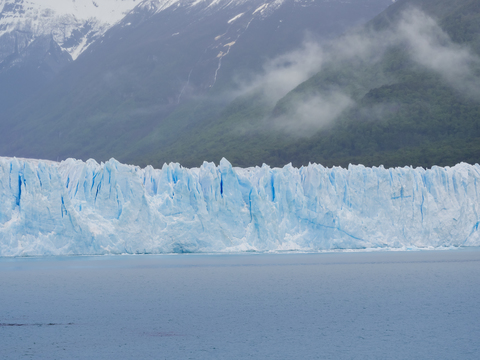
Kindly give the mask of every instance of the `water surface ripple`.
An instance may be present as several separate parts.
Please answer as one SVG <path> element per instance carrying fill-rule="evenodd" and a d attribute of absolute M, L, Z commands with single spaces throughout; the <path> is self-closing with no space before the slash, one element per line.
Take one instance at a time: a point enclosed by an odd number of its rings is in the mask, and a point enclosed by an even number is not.
<path fill-rule="evenodd" d="M 292 254 L 195 255 L 32 258 L 0 259 L 0 346 L 3 359 L 273 359 L 480 359 L 480 250 L 471 249 L 452 251 Z"/>

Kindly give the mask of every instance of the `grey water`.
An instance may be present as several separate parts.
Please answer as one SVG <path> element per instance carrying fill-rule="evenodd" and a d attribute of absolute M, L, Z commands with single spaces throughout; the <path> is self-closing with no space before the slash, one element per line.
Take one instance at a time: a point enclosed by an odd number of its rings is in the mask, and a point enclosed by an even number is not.
<path fill-rule="evenodd" d="M 480 359 L 480 253 L 479 249 L 443 251 L 288 254 L 134 256 L 35 258 L 0 259 L 0 359 L 300 359 Z"/>

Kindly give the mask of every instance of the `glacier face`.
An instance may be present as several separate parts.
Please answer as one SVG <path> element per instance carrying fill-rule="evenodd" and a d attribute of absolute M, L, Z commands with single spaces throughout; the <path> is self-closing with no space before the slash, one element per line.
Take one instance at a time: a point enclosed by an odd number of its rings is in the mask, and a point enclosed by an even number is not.
<path fill-rule="evenodd" d="M 480 166 L 461 163 L 451 168 L 435 167 L 429 170 L 408 167 L 391 169 L 351 166 L 347 169 L 335 167 L 329 168 L 314 164 L 298 169 L 288 165 L 283 168 L 258 167 L 254 168 L 234 168 L 224 158 L 217 167 L 212 163 L 204 163 L 200 168 L 186 169 L 175 163 L 165 164 L 162 169 L 142 168 L 122 164 L 113 159 L 100 165 L 92 159 L 86 162 L 70 159 L 60 163 L 45 161 L 9 158 L 0 158 L 0 256 L 85 254 L 213 252 L 302 250 L 311 251 L 341 249 L 476 246 L 480 245 L 479 225 L 480 203 Z"/>

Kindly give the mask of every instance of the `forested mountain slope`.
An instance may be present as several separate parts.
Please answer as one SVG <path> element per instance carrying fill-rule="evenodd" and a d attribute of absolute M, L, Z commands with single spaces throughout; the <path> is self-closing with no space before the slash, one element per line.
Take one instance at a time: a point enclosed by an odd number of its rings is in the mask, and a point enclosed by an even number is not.
<path fill-rule="evenodd" d="M 278 1 L 248 0 L 223 1 L 157 0 L 144 0 L 101 37 L 90 44 L 77 59 L 62 67 L 61 71 L 45 86 L 4 113 L 0 107 L 0 155 L 56 159 L 71 157 L 104 160 L 114 157 L 120 160 L 144 165 L 148 163 L 161 166 L 165 161 L 189 161 L 191 155 L 183 156 L 185 149 L 175 146 L 189 143 L 201 129 L 208 132 L 210 121 L 223 121 L 218 116 L 230 102 L 246 90 L 263 70 L 266 63 L 298 48 L 306 37 L 321 43 L 338 36 L 347 29 L 365 22 L 386 8 L 392 1 L 386 0 L 323 1 L 291 0 Z M 316 62 L 312 60 L 301 76 L 293 79 L 279 98 L 318 70 Z M 208 144 L 203 147 L 198 143 L 196 164 L 211 157 L 206 152 Z M 208 139 L 215 142 L 221 139 Z"/>
<path fill-rule="evenodd" d="M 278 101 L 273 101 L 261 86 L 239 97 L 223 110 L 219 117 L 195 133 L 188 141 L 168 150 L 172 157 L 187 158 L 192 165 L 204 158 L 215 160 L 225 155 L 236 164 L 245 166 L 264 162 L 278 166 L 291 162 L 297 166 L 315 162 L 330 166 L 360 163 L 371 166 L 376 165 L 395 166 L 412 165 L 416 166 L 451 165 L 463 161 L 476 164 L 480 157 L 480 1 L 470 0 L 445 1 L 412 0 L 397 2 L 358 31 L 344 35 L 322 52 L 321 70 Z"/>

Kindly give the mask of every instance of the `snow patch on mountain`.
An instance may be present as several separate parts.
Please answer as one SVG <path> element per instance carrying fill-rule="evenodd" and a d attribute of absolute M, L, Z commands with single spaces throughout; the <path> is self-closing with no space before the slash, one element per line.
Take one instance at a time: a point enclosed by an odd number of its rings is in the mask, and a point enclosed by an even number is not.
<path fill-rule="evenodd" d="M 257 9 L 252 13 L 255 14 L 260 11 L 262 11 L 269 5 L 267 4 L 263 4 L 257 8 Z"/>
<path fill-rule="evenodd" d="M 139 10 L 146 10 L 153 13 L 158 13 L 167 9 L 175 5 L 179 6 L 181 3 L 184 4 L 189 4 L 192 2 L 188 0 L 146 0 L 148 1 L 143 1 L 138 7 Z"/>
<path fill-rule="evenodd" d="M 227 22 L 229 24 L 240 18 L 240 17 L 244 15 L 244 13 L 241 13 L 237 15 L 231 19 Z"/>

